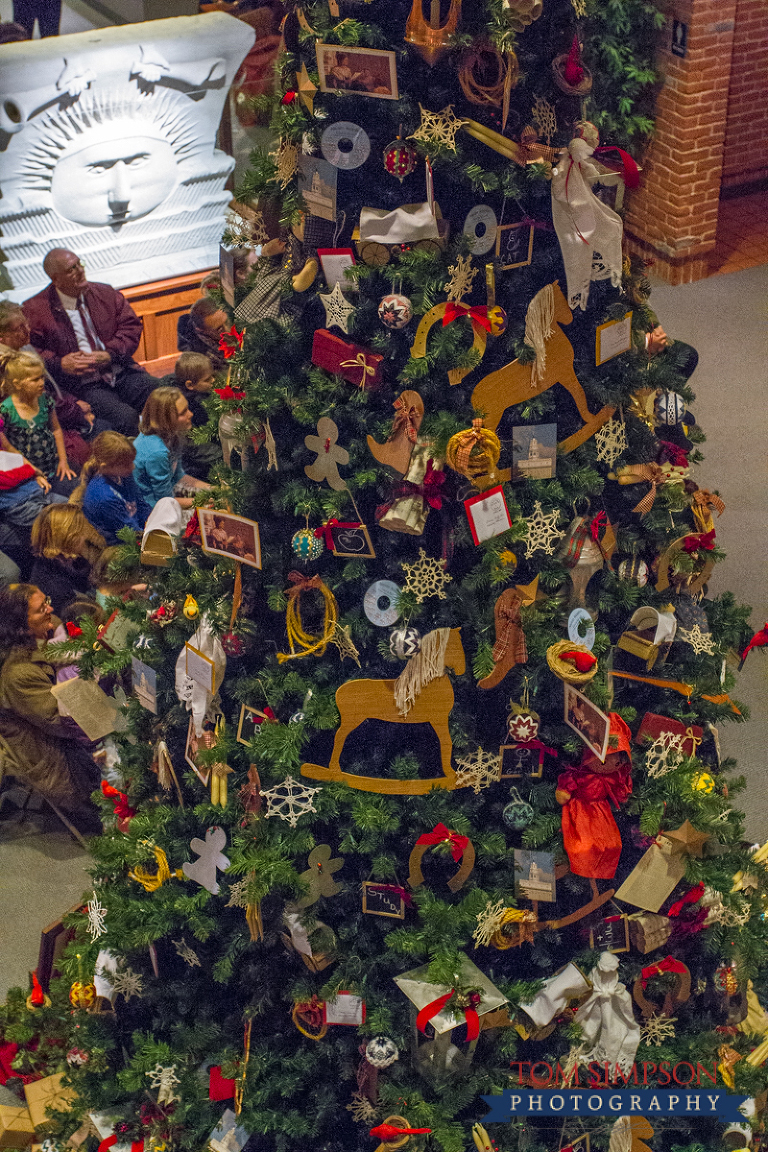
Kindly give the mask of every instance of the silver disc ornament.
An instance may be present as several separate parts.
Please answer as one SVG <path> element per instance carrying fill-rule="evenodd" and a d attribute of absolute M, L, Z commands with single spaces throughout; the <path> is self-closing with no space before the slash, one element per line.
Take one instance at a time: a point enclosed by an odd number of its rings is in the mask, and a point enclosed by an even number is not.
<path fill-rule="evenodd" d="M 362 127 L 352 122 L 341 121 L 330 124 L 322 134 L 320 145 L 324 158 L 332 165 L 342 170 L 354 170 L 363 165 L 370 154 L 370 139 Z"/>
<path fill-rule="evenodd" d="M 467 215 L 463 227 L 463 234 L 468 237 L 471 251 L 475 255 L 483 255 L 488 253 L 495 244 L 497 232 L 497 216 L 489 204 L 478 204 L 471 209 Z"/>
<path fill-rule="evenodd" d="M 390 580 L 380 580 L 373 583 L 366 592 L 363 603 L 365 613 L 370 622 L 379 627 L 388 627 L 394 624 L 400 616 L 399 603 L 401 588 Z"/>

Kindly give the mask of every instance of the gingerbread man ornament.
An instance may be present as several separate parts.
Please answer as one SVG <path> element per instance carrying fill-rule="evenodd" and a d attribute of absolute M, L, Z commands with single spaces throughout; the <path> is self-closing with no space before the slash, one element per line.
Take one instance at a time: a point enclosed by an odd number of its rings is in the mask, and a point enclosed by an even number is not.
<path fill-rule="evenodd" d="M 338 428 L 334 421 L 327 417 L 322 417 L 317 424 L 317 435 L 309 435 L 305 437 L 305 445 L 309 450 L 317 453 L 317 459 L 310 465 L 305 466 L 305 474 L 311 479 L 319 483 L 326 481 L 333 490 L 342 490 L 348 487 L 338 471 L 338 465 L 345 465 L 349 463 L 349 452 L 337 445 L 338 435 Z"/>
<path fill-rule="evenodd" d="M 342 857 L 331 859 L 332 851 L 330 845 L 324 844 L 315 847 L 309 855 L 308 860 L 309 868 L 300 875 L 300 879 L 309 886 L 309 893 L 295 904 L 296 908 L 305 908 L 315 903 L 322 896 L 331 897 L 342 891 L 343 886 L 333 879 L 333 874 L 343 867 L 344 861 Z"/>

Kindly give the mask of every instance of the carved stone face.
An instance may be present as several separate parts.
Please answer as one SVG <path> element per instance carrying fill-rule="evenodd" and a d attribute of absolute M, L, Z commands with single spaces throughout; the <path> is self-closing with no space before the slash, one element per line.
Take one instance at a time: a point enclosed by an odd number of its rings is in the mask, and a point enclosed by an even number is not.
<path fill-rule="evenodd" d="M 109 141 L 96 142 L 63 156 L 53 171 L 51 189 L 55 209 L 62 216 L 74 222 L 88 226 L 124 223 L 147 215 L 164 201 L 177 185 L 178 165 L 172 146 L 167 141 L 143 134 L 125 136 L 118 132 L 115 124 L 115 138 Z"/>

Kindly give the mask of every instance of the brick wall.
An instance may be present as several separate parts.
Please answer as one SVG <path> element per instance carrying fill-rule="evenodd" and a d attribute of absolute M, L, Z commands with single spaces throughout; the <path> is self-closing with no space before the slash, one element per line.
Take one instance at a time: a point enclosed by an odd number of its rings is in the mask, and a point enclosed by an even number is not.
<path fill-rule="evenodd" d="M 754 182 L 768 177 L 768 24 L 768 3 L 764 0 L 737 0 L 730 80 L 722 178 L 723 191 Z"/>
<path fill-rule="evenodd" d="M 658 54 L 658 64 L 664 75 L 664 84 L 657 103 L 655 136 L 644 158 L 640 188 L 628 195 L 625 222 L 626 248 L 656 260 L 655 273 L 674 285 L 705 277 L 710 253 L 714 250 L 727 122 L 728 96 L 737 6 L 764 5 L 766 0 L 675 0 Z M 680 59 L 670 51 L 672 16 L 688 24 L 687 56 Z"/>

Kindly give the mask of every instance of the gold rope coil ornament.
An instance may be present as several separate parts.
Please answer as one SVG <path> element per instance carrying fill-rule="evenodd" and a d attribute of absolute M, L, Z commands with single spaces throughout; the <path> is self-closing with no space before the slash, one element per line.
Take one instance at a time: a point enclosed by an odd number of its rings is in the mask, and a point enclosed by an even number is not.
<path fill-rule="evenodd" d="M 319 1041 L 327 1034 L 328 1026 L 322 1018 L 322 1011 L 315 997 L 312 998 L 315 1003 L 309 1002 L 300 1002 L 295 1004 L 291 1015 L 292 1021 L 300 1033 L 310 1040 Z M 318 1028 L 314 1031 L 310 1031 L 302 1025 L 300 1013 L 320 1020 Z M 312 1027 L 312 1020 L 305 1021 Z"/>
<path fill-rule="evenodd" d="M 498 950 L 506 950 L 516 946 L 528 939 L 533 940 L 533 925 L 537 921 L 533 911 L 512 908 L 504 909 L 499 926 L 490 939 L 490 945 Z M 514 923 L 518 925 L 518 933 L 504 933 L 504 925 Z"/>
<path fill-rule="evenodd" d="M 153 851 L 158 867 L 156 873 L 152 873 L 140 866 L 129 871 L 128 876 L 137 882 L 148 892 L 155 892 L 167 881 L 173 876 L 179 879 L 184 879 L 184 874 L 181 869 L 177 869 L 173 872 L 170 870 L 166 853 L 161 847 L 155 846 Z"/>
<path fill-rule="evenodd" d="M 316 576 L 309 578 L 298 572 L 292 571 L 287 575 L 292 586 L 288 591 L 288 602 L 286 612 L 286 626 L 291 653 L 277 653 L 277 661 L 281 664 L 290 659 L 300 658 L 313 654 L 319 656 L 323 655 L 336 630 L 338 622 L 338 605 L 332 591 Z M 307 633 L 303 626 L 300 608 L 300 599 L 303 591 L 319 591 L 323 597 L 325 608 L 322 634 L 318 636 Z"/>
<path fill-rule="evenodd" d="M 570 663 L 561 658 L 567 652 L 574 652 L 591 654 L 590 649 L 583 645 L 573 643 L 568 640 L 561 640 L 548 648 L 546 655 L 548 666 L 555 675 L 566 682 L 576 685 L 583 685 L 592 680 L 597 673 L 598 665 L 597 660 L 592 667 L 584 672 L 580 672 Z"/>
<path fill-rule="evenodd" d="M 497 470 L 501 449 L 501 442 L 494 431 L 484 428 L 482 419 L 474 419 L 472 428 L 456 434 L 449 440 L 446 451 L 446 463 L 455 471 L 469 479 L 480 492 L 492 487 L 499 482 Z"/>
<path fill-rule="evenodd" d="M 490 41 L 483 39 L 477 41 L 468 48 L 462 56 L 458 76 L 461 87 L 467 99 L 473 104 L 486 107 L 497 107 L 501 105 L 506 87 L 513 88 L 519 77 L 519 67 L 516 54 L 512 51 L 508 52 L 506 61 Z M 477 76 L 490 75 L 494 70 L 496 76 L 486 85 L 482 84 Z"/>

